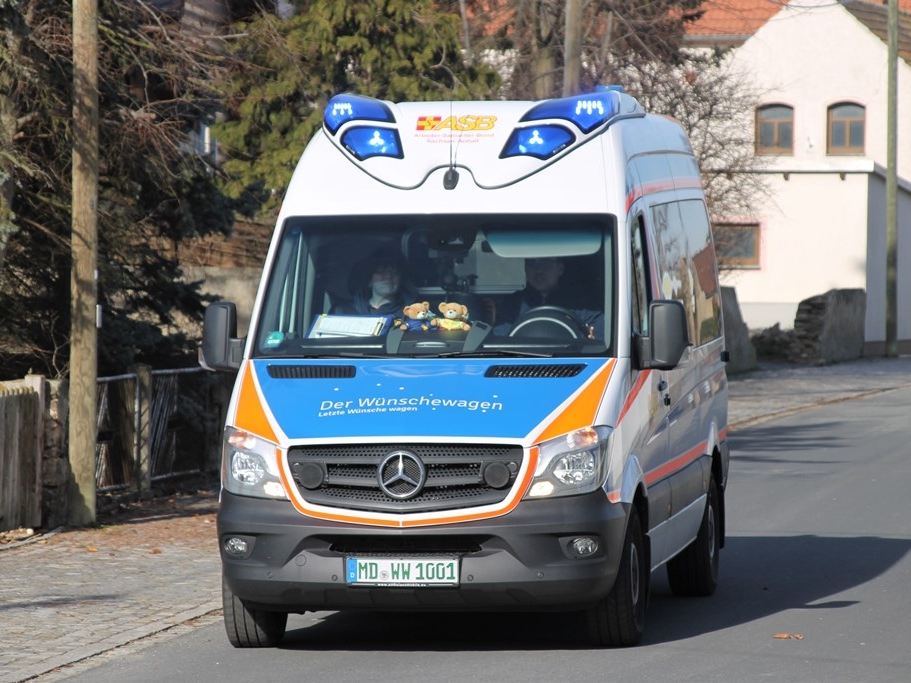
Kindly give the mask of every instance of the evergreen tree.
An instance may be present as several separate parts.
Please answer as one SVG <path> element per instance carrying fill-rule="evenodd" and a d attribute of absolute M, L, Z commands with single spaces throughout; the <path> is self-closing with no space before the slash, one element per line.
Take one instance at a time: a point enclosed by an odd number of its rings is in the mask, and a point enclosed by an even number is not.
<path fill-rule="evenodd" d="M 122 373 L 131 362 L 170 363 L 195 361 L 194 347 L 184 331 L 184 321 L 201 318 L 202 304 L 196 283 L 182 283 L 176 248 L 185 237 L 230 230 L 234 207 L 215 187 L 213 169 L 193 149 L 191 133 L 197 122 L 214 112 L 216 103 L 206 81 L 218 66 L 209 43 L 180 31 L 179 12 L 169 14 L 132 0 L 101 0 L 99 34 L 100 168 L 99 193 L 99 294 L 104 316 L 99 338 L 99 373 Z M 6 247 L 0 266 L 0 370 L 5 378 L 20 376 L 26 370 L 61 377 L 67 372 L 70 304 L 72 53 L 71 3 L 67 0 L 0 0 L 0 123 L 0 253 Z"/>
<path fill-rule="evenodd" d="M 493 70 L 484 65 L 469 66 L 461 53 L 459 14 L 438 7 L 431 0 L 325 0 L 318 2 L 296 2 L 294 15 L 283 18 L 266 10 L 235 26 L 229 48 L 232 64 L 222 85 L 226 120 L 215 128 L 220 152 L 225 155 L 226 192 L 240 202 L 262 203 L 260 215 L 265 217 L 277 207 L 304 146 L 321 124 L 323 109 L 328 100 L 337 93 L 350 92 L 395 101 L 407 100 L 486 99 L 497 93 L 498 79 Z"/>

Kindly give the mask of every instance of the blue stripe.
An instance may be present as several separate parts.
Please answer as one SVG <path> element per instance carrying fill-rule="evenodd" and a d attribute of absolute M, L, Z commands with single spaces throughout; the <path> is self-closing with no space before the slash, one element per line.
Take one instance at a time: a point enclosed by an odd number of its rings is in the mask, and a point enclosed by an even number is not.
<path fill-rule="evenodd" d="M 390 359 L 386 360 L 355 360 L 342 363 L 357 368 L 354 378 L 274 379 L 267 372 L 268 365 L 339 365 L 338 361 L 307 361 L 255 360 L 253 368 L 268 406 L 282 431 L 292 440 L 317 438 L 334 439 L 349 437 L 473 437 L 503 439 L 523 439 L 600 368 L 604 363 L 572 360 L 585 366 L 576 376 L 563 378 L 487 378 L 484 374 L 491 365 L 553 365 L 555 360 L 510 361 L 481 359 L 439 360 Z"/>

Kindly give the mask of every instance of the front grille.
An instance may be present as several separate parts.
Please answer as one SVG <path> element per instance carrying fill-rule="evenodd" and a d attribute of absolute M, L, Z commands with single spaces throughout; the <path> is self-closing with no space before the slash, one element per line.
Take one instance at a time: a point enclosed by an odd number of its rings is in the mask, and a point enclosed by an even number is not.
<path fill-rule="evenodd" d="M 343 445 L 297 447 L 290 449 L 287 457 L 301 496 L 310 504 L 365 511 L 408 513 L 447 510 L 500 503 L 511 489 L 522 463 L 523 448 L 515 446 L 464 444 L 351 444 Z M 403 450 L 415 455 L 423 463 L 427 480 L 418 494 L 406 500 L 399 500 L 388 495 L 382 490 L 378 476 L 378 468 L 388 454 Z"/>

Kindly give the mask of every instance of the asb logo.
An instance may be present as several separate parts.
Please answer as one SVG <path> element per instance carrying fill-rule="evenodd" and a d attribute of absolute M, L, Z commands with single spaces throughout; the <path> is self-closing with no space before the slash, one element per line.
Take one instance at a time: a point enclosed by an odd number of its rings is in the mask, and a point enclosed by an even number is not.
<path fill-rule="evenodd" d="M 417 131 L 442 131 L 446 130 L 461 131 L 492 130 L 495 126 L 496 116 L 488 116 L 464 115 L 459 117 L 451 116 L 445 118 L 438 116 L 422 116 L 417 118 Z"/>

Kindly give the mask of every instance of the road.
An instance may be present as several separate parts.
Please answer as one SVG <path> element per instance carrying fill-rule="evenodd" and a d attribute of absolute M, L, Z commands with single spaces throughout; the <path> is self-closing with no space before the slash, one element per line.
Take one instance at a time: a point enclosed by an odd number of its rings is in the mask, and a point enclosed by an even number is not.
<path fill-rule="evenodd" d="M 736 681 L 905 682 L 911 679 L 911 414 L 911 389 L 907 388 L 809 410 L 738 431 L 731 436 L 733 457 L 728 495 L 728 545 L 722 552 L 722 582 L 714 598 L 681 600 L 670 596 L 661 570 L 655 574 L 644 644 L 629 650 L 600 650 L 589 647 L 573 615 L 377 615 L 321 613 L 292 617 L 284 646 L 276 650 L 234 650 L 227 644 L 219 617 L 209 617 L 174 632 L 124 647 L 39 680 L 101 683 L 217 680 L 374 681 L 573 681 L 610 680 L 726 682 Z"/>

